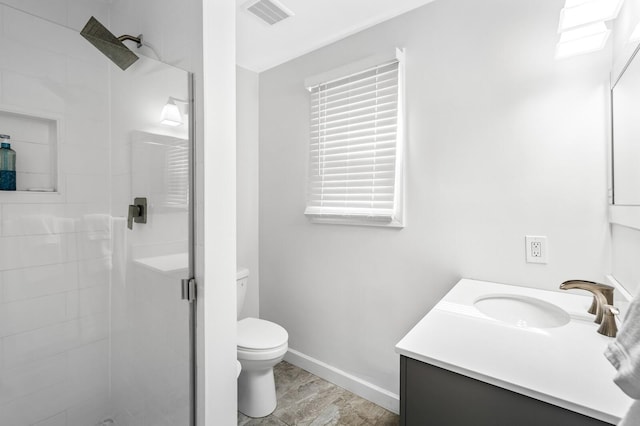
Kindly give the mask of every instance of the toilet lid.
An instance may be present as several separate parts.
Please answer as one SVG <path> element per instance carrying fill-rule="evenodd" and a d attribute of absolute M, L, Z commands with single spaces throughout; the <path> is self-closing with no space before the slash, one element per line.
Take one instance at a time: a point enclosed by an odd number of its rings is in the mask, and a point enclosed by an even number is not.
<path fill-rule="evenodd" d="M 265 349 L 272 349 L 287 343 L 288 337 L 287 331 L 279 325 L 269 321 L 255 318 L 245 318 L 237 322 L 237 346 L 243 348 L 256 350 Z"/>

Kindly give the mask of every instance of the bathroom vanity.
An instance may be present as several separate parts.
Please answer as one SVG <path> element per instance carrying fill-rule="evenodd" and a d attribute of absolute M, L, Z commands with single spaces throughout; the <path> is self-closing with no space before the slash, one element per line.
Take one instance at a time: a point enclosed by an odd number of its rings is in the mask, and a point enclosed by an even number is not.
<path fill-rule="evenodd" d="M 541 425 L 588 426 L 616 424 L 624 415 L 632 401 L 612 382 L 615 371 L 602 354 L 611 339 L 596 333 L 598 327 L 587 312 L 591 302 L 591 296 L 534 289 L 466 279 L 462 279 L 395 347 L 401 358 L 401 382 L 400 397 L 401 425 L 493 425 Z"/>

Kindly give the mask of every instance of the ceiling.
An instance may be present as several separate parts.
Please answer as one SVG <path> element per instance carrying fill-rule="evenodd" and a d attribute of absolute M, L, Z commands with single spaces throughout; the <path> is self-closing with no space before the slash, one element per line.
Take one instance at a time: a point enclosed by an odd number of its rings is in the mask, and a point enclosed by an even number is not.
<path fill-rule="evenodd" d="M 292 12 L 293 16 L 271 26 L 262 21 L 247 11 L 244 6 L 248 0 L 237 0 L 237 65 L 256 72 L 261 72 L 336 41 L 425 4 L 434 0 L 277 0 Z"/>

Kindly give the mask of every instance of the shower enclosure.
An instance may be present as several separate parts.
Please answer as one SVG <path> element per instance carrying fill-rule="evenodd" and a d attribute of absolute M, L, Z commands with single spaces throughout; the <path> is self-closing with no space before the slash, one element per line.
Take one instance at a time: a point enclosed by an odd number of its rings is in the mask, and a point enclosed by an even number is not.
<path fill-rule="evenodd" d="M 193 303 L 183 299 L 183 280 L 192 276 L 192 131 L 192 94 L 190 73 L 144 56 L 123 71 L 73 30 L 0 4 L 0 133 L 11 135 L 12 148 L 17 152 L 17 192 L 0 191 L 0 426 L 189 425 L 193 423 Z M 146 214 L 146 221 L 133 221 L 129 230 L 127 213 Z M 146 208 L 140 209 L 133 200 L 146 198 Z"/>

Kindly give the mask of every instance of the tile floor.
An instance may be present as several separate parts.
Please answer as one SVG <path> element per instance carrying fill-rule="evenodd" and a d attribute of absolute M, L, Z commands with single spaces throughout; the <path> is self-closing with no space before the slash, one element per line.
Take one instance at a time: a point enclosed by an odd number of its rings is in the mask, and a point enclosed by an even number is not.
<path fill-rule="evenodd" d="M 302 425 L 309 426 L 332 425 L 349 425 L 394 426 L 399 424 L 399 417 L 395 414 L 388 411 L 337 386 L 293 365 L 283 361 L 274 368 L 278 405 L 275 411 L 269 416 L 258 419 L 250 418 L 238 412 L 238 426 L 255 425 L 285 426 Z"/>

